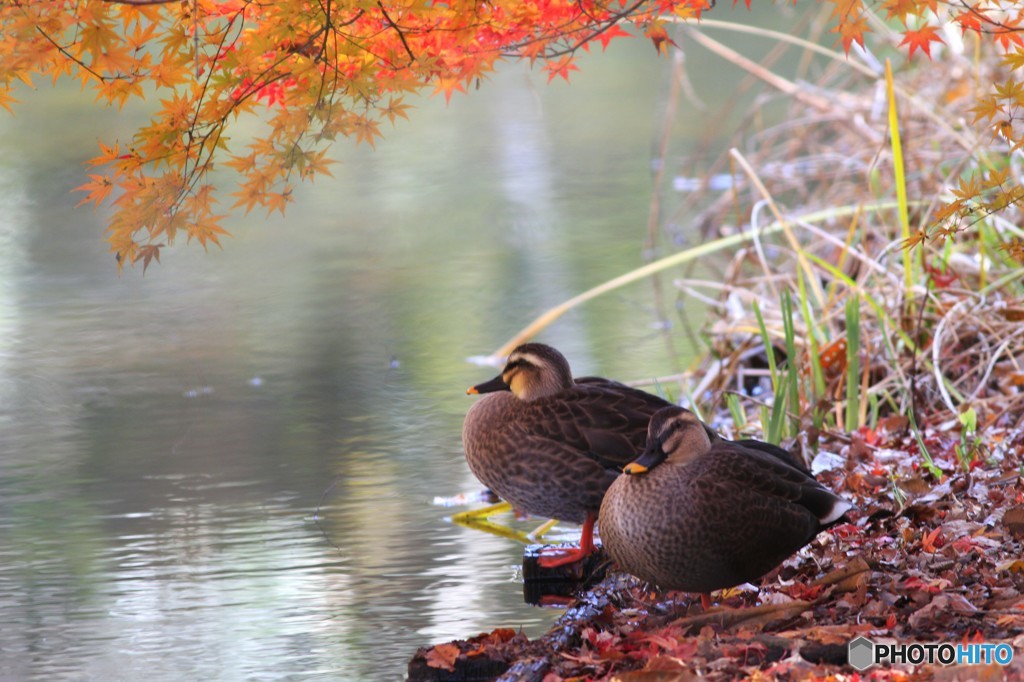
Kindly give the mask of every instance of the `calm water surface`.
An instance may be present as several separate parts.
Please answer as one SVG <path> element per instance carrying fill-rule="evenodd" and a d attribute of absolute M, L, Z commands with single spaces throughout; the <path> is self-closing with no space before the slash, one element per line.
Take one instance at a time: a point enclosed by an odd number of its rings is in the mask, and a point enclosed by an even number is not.
<path fill-rule="evenodd" d="M 286 218 L 237 217 L 223 252 L 178 245 L 144 276 L 137 269 L 118 277 L 102 239 L 103 215 L 74 207 L 82 166 L 99 136 L 108 141 L 142 121 L 141 112 L 96 116 L 76 87 L 36 93 L 14 119 L 0 119 L 0 585 L 0 679 L 400 679 L 416 647 L 506 626 L 540 635 L 558 614 L 523 605 L 516 571 L 523 549 L 512 541 L 451 525 L 434 498 L 479 490 L 461 455 L 460 423 L 472 400 L 463 390 L 495 372 L 466 363 L 466 357 L 490 352 L 541 310 L 640 264 L 650 187 L 650 151 L 667 72 L 649 44 L 636 41 L 588 63 L 569 88 L 512 65 L 468 98 L 418 100 L 418 111 L 371 150 L 339 146 L 335 177 L 303 188 Z M 642 283 L 564 317 L 541 338 L 565 350 L 578 372 L 642 379 L 670 371 L 671 361 L 653 313 L 649 286 Z"/>

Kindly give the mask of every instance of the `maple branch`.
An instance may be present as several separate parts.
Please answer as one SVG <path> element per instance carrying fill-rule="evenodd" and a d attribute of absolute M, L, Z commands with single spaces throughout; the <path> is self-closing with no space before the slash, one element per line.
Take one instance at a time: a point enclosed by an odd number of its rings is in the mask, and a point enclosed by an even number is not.
<path fill-rule="evenodd" d="M 589 17 L 599 26 L 591 32 L 588 36 L 579 39 L 575 45 L 568 49 L 568 53 L 574 53 L 583 45 L 593 40 L 598 36 L 614 27 L 621 21 L 629 16 L 644 4 L 644 0 L 640 0 L 632 6 L 618 13 L 613 13 L 609 19 L 602 21 L 586 10 L 581 3 L 580 7 L 581 13 L 585 14 Z"/>
<path fill-rule="evenodd" d="M 959 4 L 966 13 L 971 15 L 978 19 L 980 23 L 984 23 L 996 28 L 999 30 L 985 29 L 979 26 L 977 30 L 981 33 L 986 33 L 993 34 L 999 32 L 1018 32 L 1024 29 L 1018 26 L 1013 26 L 999 21 L 978 11 L 974 6 L 970 5 L 964 0 L 957 0 L 957 2 L 952 4 Z"/>
<path fill-rule="evenodd" d="M 37 32 L 50 42 L 57 51 L 66 58 L 73 62 L 81 68 L 89 73 L 102 82 L 106 82 L 107 78 L 95 71 L 82 61 L 71 54 L 39 26 L 35 26 Z"/>
<path fill-rule="evenodd" d="M 338 25 L 331 21 L 328 14 L 328 23 L 326 28 L 335 34 L 335 40 L 340 36 L 343 41 L 352 45 L 397 68 L 405 68 L 396 64 L 385 55 L 376 53 L 354 37 L 341 32 Z M 362 18 L 367 11 L 359 9 L 352 18 L 339 25 L 345 27 L 354 24 Z M 406 42 L 404 35 L 400 29 L 388 18 L 388 22 L 393 26 L 400 37 L 404 45 Z M 406 44 L 406 49 L 413 60 L 410 65 L 415 62 L 415 57 Z"/>
<path fill-rule="evenodd" d="M 381 11 L 385 19 L 396 32 L 410 59 L 410 64 L 415 63 L 416 61 L 416 57 L 409 45 L 403 32 L 391 18 L 387 11 L 380 0 L 378 0 L 377 5 Z"/>
<path fill-rule="evenodd" d="M 188 170 L 188 157 L 192 150 L 194 140 L 199 139 L 199 147 L 196 153 L 195 163 L 191 171 L 185 173 L 188 192 L 194 191 L 205 172 L 201 168 L 208 168 L 222 136 L 228 119 L 234 108 L 227 112 L 204 134 L 200 134 L 199 118 L 203 103 L 206 98 L 215 71 L 212 65 L 208 70 L 187 131 L 189 139 L 185 152 L 186 153 L 185 170 Z M 217 49 L 218 54 L 223 50 L 233 25 L 238 21 L 238 32 L 232 40 L 232 45 L 242 33 L 245 21 L 243 14 L 239 11 L 230 20 L 223 30 Z M 175 210 L 180 207 L 187 193 L 183 192 L 175 201 Z M 201 163 L 204 151 L 207 159 L 206 163 Z M 198 69 L 199 55 L 197 51 L 196 60 Z M 214 138 L 208 149 L 207 143 Z"/>
<path fill-rule="evenodd" d="M 601 25 L 585 38 L 583 38 L 571 49 L 574 52 L 585 43 L 590 41 L 610 29 L 624 19 L 629 17 L 633 12 L 637 10 L 644 4 L 644 0 L 639 0 L 631 6 L 618 13 L 613 13 L 612 17 Z M 588 12 L 588 16 L 592 16 Z M 597 21 L 596 17 L 592 17 Z"/>
<path fill-rule="evenodd" d="M 578 1 L 577 4 L 581 13 L 591 19 L 592 32 L 585 36 L 580 38 L 574 43 L 563 48 L 544 52 L 543 57 L 548 58 L 575 54 L 582 46 L 610 29 L 624 19 L 628 19 L 645 4 L 647 0 L 636 0 L 632 5 L 617 12 L 612 12 L 607 19 L 602 20 L 597 18 L 591 13 L 586 11 Z M 549 42 L 550 38 L 546 35 L 540 35 L 511 46 L 513 50 L 502 50 L 502 56 L 516 57 L 523 47 L 539 42 Z"/>

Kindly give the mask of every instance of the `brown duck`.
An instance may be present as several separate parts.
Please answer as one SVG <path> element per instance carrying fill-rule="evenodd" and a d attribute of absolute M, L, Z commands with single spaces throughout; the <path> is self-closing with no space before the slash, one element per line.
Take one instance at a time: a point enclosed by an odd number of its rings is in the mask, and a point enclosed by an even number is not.
<path fill-rule="evenodd" d="M 853 506 L 818 483 L 781 448 L 756 441 L 734 442 L 709 438 L 707 428 L 692 414 L 676 406 L 660 410 L 651 418 L 647 448 L 608 489 L 599 514 L 602 544 L 621 569 L 665 589 L 699 592 L 706 608 L 709 604 L 708 592 L 760 578 L 809 542 L 822 530 L 836 523 Z"/>
<path fill-rule="evenodd" d="M 593 551 L 593 526 L 605 492 L 626 464 L 643 451 L 647 440 L 647 427 L 653 413 L 671 404 L 664 399 L 607 379 L 592 377 L 574 379 L 567 361 L 559 351 L 545 344 L 529 343 L 513 349 L 500 376 L 467 389 L 469 394 L 487 394 L 470 408 L 463 426 L 463 442 L 468 464 L 477 479 L 519 510 L 533 515 L 584 524 L 580 548 L 561 557 L 542 557 L 540 564 L 549 567 L 574 562 Z"/>

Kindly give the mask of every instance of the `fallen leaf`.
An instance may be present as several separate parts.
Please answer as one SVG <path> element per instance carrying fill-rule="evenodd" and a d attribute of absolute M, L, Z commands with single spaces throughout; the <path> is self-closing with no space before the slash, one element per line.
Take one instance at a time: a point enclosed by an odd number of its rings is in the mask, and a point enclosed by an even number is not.
<path fill-rule="evenodd" d="M 1012 627 L 1018 630 L 1024 629 L 1024 615 L 1010 614 L 999 616 L 996 621 L 997 625 L 1004 627 Z"/>
<path fill-rule="evenodd" d="M 1024 560 L 1020 559 L 1011 559 L 1013 560 L 1006 561 L 996 566 L 996 571 L 999 573 L 1009 572 L 1019 574 L 1024 573 Z"/>
<path fill-rule="evenodd" d="M 922 540 L 922 548 L 925 552 L 934 553 L 945 544 L 944 539 L 941 534 L 941 527 L 937 527 L 930 532 L 923 535 Z"/>
<path fill-rule="evenodd" d="M 648 660 L 647 666 L 640 670 L 619 673 L 612 678 L 615 682 L 686 682 L 701 679 L 696 673 L 689 669 L 683 660 L 667 656 L 656 656 Z"/>
<path fill-rule="evenodd" d="M 426 662 L 429 667 L 438 668 L 454 672 L 455 668 L 454 664 L 460 654 L 460 650 L 457 645 L 450 643 L 443 643 L 435 646 L 426 654 Z"/>
<path fill-rule="evenodd" d="M 976 613 L 978 609 L 960 594 L 942 593 L 934 596 L 929 604 L 911 614 L 908 620 L 910 626 L 917 629 L 930 630 L 946 626 L 955 614 L 968 615 Z"/>
<path fill-rule="evenodd" d="M 1006 510 L 1002 518 L 1002 523 L 1013 536 L 1019 539 L 1024 537 L 1024 505 L 1017 505 Z"/>
<path fill-rule="evenodd" d="M 903 415 L 893 415 L 879 420 L 878 425 L 878 430 L 882 430 L 891 433 L 899 433 L 907 429 L 909 425 L 909 418 Z"/>
<path fill-rule="evenodd" d="M 657 656 L 650 659 L 643 669 L 647 671 L 677 671 L 682 669 L 686 669 L 685 663 L 679 658 L 668 656 Z"/>

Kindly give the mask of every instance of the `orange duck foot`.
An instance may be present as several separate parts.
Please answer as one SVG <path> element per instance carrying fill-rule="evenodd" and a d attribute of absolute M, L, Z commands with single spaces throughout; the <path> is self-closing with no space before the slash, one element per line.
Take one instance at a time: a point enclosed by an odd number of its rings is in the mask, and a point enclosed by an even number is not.
<path fill-rule="evenodd" d="M 560 550 L 558 549 L 547 552 L 542 556 L 538 557 L 537 562 L 538 566 L 547 569 L 555 568 L 575 563 L 583 560 L 593 552 L 593 548 L 586 550 L 582 547 L 569 550 Z"/>
<path fill-rule="evenodd" d="M 582 527 L 580 547 L 572 550 L 556 550 L 549 555 L 539 557 L 537 562 L 540 567 L 549 569 L 567 565 L 581 561 L 594 552 L 595 548 L 593 540 L 593 533 L 595 521 L 595 514 L 589 512 Z"/>

